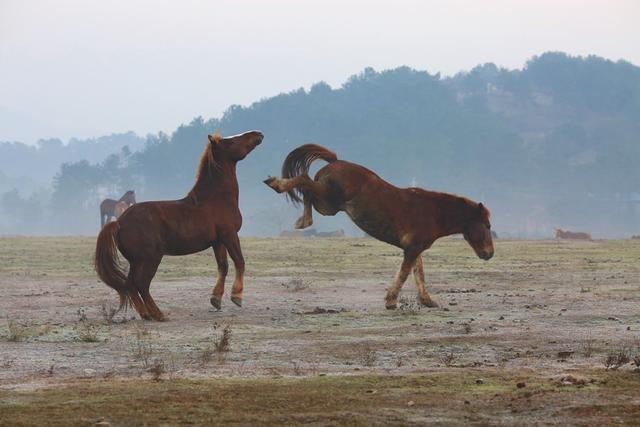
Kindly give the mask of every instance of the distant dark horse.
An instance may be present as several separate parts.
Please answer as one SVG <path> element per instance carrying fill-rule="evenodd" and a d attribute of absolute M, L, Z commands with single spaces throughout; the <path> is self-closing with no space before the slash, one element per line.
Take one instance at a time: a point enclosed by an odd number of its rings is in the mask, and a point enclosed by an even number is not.
<path fill-rule="evenodd" d="M 263 140 L 263 135 L 255 130 L 240 135 L 224 138 L 217 136 L 209 136 L 209 141 L 201 157 L 195 184 L 186 197 L 180 200 L 147 202 L 139 203 L 126 210 L 119 219 L 104 226 L 97 239 L 95 258 L 95 268 L 102 281 L 117 291 L 120 297 L 120 309 L 130 301 L 143 319 L 165 320 L 165 316 L 156 305 L 149 292 L 150 283 L 164 255 L 186 255 L 212 247 L 218 266 L 218 277 L 210 301 L 215 308 L 220 308 L 228 269 L 227 251 L 234 262 L 236 275 L 232 290 L 231 299 L 238 307 L 242 305 L 244 262 L 237 233 L 241 227 L 242 219 L 238 205 L 239 190 L 236 175 L 236 163 L 247 156 Z M 118 249 L 130 263 L 128 275 L 118 261 Z"/>
<path fill-rule="evenodd" d="M 103 200 L 100 205 L 101 227 L 102 227 L 114 217 L 117 219 L 119 217 L 118 213 L 121 209 L 121 208 L 117 210 L 116 207 L 118 203 L 123 202 L 127 203 L 127 207 L 128 207 L 136 203 L 135 196 L 135 192 L 132 190 L 128 190 L 119 200 L 107 199 Z"/>
<path fill-rule="evenodd" d="M 556 233 L 555 238 L 558 239 L 562 239 L 585 240 L 592 240 L 591 234 L 584 232 L 575 232 L 567 231 L 560 229 L 556 229 Z"/>
<path fill-rule="evenodd" d="M 395 280 L 386 295 L 386 307 L 391 309 L 396 307 L 398 295 L 412 268 L 418 290 L 419 299 L 422 304 L 431 307 L 438 306 L 426 291 L 423 265 L 421 253 L 428 248 L 440 237 L 461 233 L 479 257 L 488 261 L 494 254 L 489 218 L 490 213 L 483 205 L 463 197 L 415 188 L 400 189 L 388 183 L 369 170 L 359 165 L 338 160 L 334 153 L 319 145 L 309 144 L 293 150 L 285 159 L 282 169 L 282 178 L 269 178 L 263 182 L 279 193 L 286 192 L 294 203 L 304 202 L 304 214 L 296 223 L 296 228 L 306 228 L 312 224 L 312 205 L 321 215 L 333 215 L 342 210 L 364 231 L 373 237 L 403 249 L 404 259 Z M 310 164 L 318 158 L 330 163 L 318 171 L 313 181 L 308 175 Z"/>

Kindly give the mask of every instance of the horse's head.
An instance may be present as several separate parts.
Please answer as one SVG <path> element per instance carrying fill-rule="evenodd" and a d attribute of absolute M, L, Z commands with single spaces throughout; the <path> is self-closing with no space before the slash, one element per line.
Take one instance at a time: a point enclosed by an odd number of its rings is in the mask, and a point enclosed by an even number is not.
<path fill-rule="evenodd" d="M 480 202 L 474 209 L 473 214 L 463 230 L 463 235 L 465 239 L 473 249 L 477 255 L 479 257 L 484 260 L 488 260 L 493 257 L 494 251 L 489 219 L 490 214 L 487 208 Z"/>
<path fill-rule="evenodd" d="M 119 200 L 128 203 L 128 205 L 132 205 L 136 203 L 135 196 L 135 191 L 131 190 L 127 190 L 124 194 Z"/>
<path fill-rule="evenodd" d="M 215 158 L 221 160 L 225 160 L 233 162 L 237 162 L 243 159 L 258 145 L 263 141 L 263 134 L 258 131 L 250 131 L 238 135 L 227 137 L 222 137 L 218 135 L 210 135 L 208 136 L 213 152 Z"/>

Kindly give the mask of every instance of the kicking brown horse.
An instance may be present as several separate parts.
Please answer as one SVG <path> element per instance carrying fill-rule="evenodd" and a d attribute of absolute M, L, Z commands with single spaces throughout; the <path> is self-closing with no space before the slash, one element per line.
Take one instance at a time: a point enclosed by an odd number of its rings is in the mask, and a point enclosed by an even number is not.
<path fill-rule="evenodd" d="M 117 207 L 119 203 L 125 202 L 128 207 L 136 203 L 135 196 L 135 192 L 132 190 L 128 190 L 119 200 L 107 199 L 103 200 L 100 205 L 101 227 L 104 227 L 105 223 L 109 222 L 112 217 L 118 218 L 119 216 Z"/>
<path fill-rule="evenodd" d="M 371 171 L 357 164 L 339 160 L 334 153 L 319 145 L 307 144 L 292 151 L 285 160 L 282 169 L 282 179 L 271 177 L 263 182 L 279 193 L 286 192 L 294 203 L 304 202 L 304 214 L 296 223 L 296 228 L 306 228 L 312 224 L 312 206 L 322 215 L 333 215 L 342 210 L 364 231 L 373 237 L 403 249 L 404 258 L 394 282 L 388 289 L 386 297 L 386 308 L 396 308 L 398 295 L 412 268 L 420 302 L 427 307 L 436 307 L 437 303 L 430 297 L 425 288 L 424 270 L 421 253 L 428 248 L 440 237 L 461 233 L 480 259 L 489 260 L 494 254 L 489 218 L 491 213 L 482 204 L 455 195 L 412 188 L 402 189 L 389 184 Z M 330 163 L 318 171 L 313 180 L 307 175 L 311 164 L 315 159 L 322 159 Z"/>
<path fill-rule="evenodd" d="M 247 156 L 264 138 L 258 130 L 231 137 L 209 136 L 209 141 L 201 157 L 196 181 L 192 189 L 185 198 L 173 201 L 160 201 L 139 203 L 126 210 L 119 219 L 106 225 L 98 236 L 95 257 L 95 268 L 101 280 L 117 291 L 120 297 L 120 309 L 130 301 L 143 319 L 166 320 L 149 293 L 150 284 L 164 255 L 182 255 L 191 254 L 212 247 L 218 266 L 218 276 L 210 301 L 215 308 L 220 308 L 228 269 L 227 251 L 235 264 L 235 278 L 230 299 L 238 306 L 242 305 L 244 261 L 237 233 L 241 227 L 242 219 L 238 204 L 239 189 L 236 174 L 236 163 Z M 130 264 L 128 275 L 118 261 L 118 249 Z"/>

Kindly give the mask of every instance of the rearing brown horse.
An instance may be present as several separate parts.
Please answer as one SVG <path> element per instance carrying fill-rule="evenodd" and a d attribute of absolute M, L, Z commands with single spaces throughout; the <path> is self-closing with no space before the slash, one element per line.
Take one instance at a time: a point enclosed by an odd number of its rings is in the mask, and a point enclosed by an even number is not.
<path fill-rule="evenodd" d="M 130 301 L 143 319 L 166 320 L 149 293 L 150 284 L 164 255 L 186 255 L 212 247 L 218 266 L 218 276 L 210 301 L 215 308 L 220 308 L 228 269 L 227 251 L 234 262 L 236 275 L 232 290 L 231 299 L 238 307 L 242 305 L 244 261 L 237 233 L 241 227 L 242 219 L 238 204 L 239 189 L 236 174 L 236 163 L 247 156 L 263 139 L 262 132 L 253 131 L 230 137 L 209 136 L 209 141 L 201 157 L 196 181 L 192 189 L 185 198 L 173 201 L 140 202 L 126 210 L 119 219 L 104 226 L 97 239 L 95 258 L 95 268 L 102 281 L 117 291 L 120 297 L 120 309 Z M 118 249 L 130 263 L 128 275 L 118 261 Z"/>
<path fill-rule="evenodd" d="M 285 160 L 282 169 L 282 179 L 271 177 L 263 182 L 279 193 L 286 192 L 294 203 L 304 202 L 304 214 L 296 223 L 296 228 L 306 228 L 312 224 L 312 206 L 322 215 L 333 215 L 342 210 L 364 231 L 373 237 L 403 249 L 404 259 L 395 280 L 386 295 L 386 308 L 396 308 L 398 295 L 412 268 L 420 302 L 427 307 L 436 307 L 437 303 L 430 297 L 425 288 L 424 270 L 421 253 L 428 248 L 440 237 L 461 233 L 479 257 L 488 261 L 494 254 L 489 218 L 491 213 L 482 204 L 455 195 L 412 188 L 402 189 L 389 184 L 371 171 L 357 164 L 339 160 L 334 153 L 319 145 L 307 144 L 292 151 Z M 311 164 L 316 158 L 330 162 L 318 171 L 313 180 L 307 175 Z"/>

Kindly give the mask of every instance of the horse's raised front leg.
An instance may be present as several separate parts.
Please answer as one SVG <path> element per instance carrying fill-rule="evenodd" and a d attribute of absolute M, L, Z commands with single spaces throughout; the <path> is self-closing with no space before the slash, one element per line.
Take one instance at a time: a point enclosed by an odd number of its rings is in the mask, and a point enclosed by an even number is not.
<path fill-rule="evenodd" d="M 215 287 L 213 288 L 210 302 L 212 306 L 219 310 L 221 306 L 222 297 L 224 292 L 224 287 L 226 278 L 228 271 L 227 249 L 225 247 L 221 242 L 215 242 L 213 245 L 213 249 L 217 264 L 218 270 L 218 275 Z"/>
<path fill-rule="evenodd" d="M 243 282 L 245 263 L 241 250 L 240 243 L 237 233 L 233 232 L 223 237 L 222 242 L 225 246 L 234 264 L 235 270 L 235 277 L 232 289 L 231 297 L 231 301 L 241 308 L 242 304 Z"/>
<path fill-rule="evenodd" d="M 385 305 L 387 309 L 395 309 L 397 306 L 397 301 L 399 293 L 408 276 L 409 275 L 419 253 L 412 250 L 405 250 L 404 255 L 404 259 L 392 285 L 388 288 L 385 300 Z"/>
<path fill-rule="evenodd" d="M 421 304 L 428 307 L 438 307 L 438 304 L 431 298 L 426 289 L 425 285 L 426 285 L 424 269 L 422 257 L 421 254 L 417 256 L 413 271 L 415 282 L 418 292 L 418 297 Z"/>

